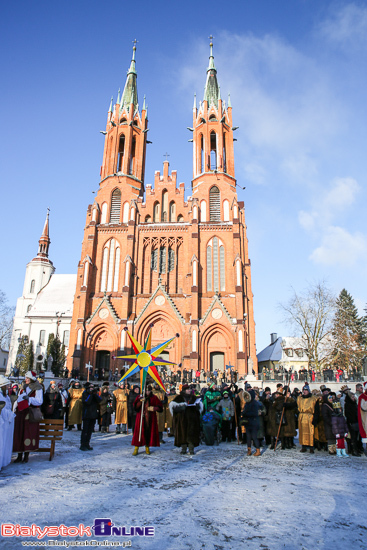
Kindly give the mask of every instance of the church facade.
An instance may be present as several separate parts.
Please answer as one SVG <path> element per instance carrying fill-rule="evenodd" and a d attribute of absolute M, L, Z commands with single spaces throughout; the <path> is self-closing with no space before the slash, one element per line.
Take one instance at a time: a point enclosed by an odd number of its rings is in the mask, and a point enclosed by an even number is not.
<path fill-rule="evenodd" d="M 194 103 L 192 129 L 193 159 L 192 195 L 185 200 L 184 184 L 177 185 L 177 172 L 170 169 L 168 161 L 163 163 L 163 171 L 155 173 L 153 186 L 144 183 L 148 122 L 145 101 L 140 111 L 138 103 L 135 46 L 123 93 L 108 111 L 100 186 L 94 203 L 88 207 L 74 301 L 67 366 L 85 374 L 85 365 L 90 364 L 99 371 L 121 369 L 124 361 L 117 356 L 130 353 L 129 342 L 126 337 L 126 327 L 139 341 L 143 341 L 152 327 L 152 345 L 178 335 L 161 357 L 187 369 L 222 370 L 230 363 L 242 376 L 257 370 L 251 268 L 248 252 L 244 205 L 237 197 L 234 161 L 232 107 L 221 99 L 211 42 L 204 97 L 198 106 Z"/>

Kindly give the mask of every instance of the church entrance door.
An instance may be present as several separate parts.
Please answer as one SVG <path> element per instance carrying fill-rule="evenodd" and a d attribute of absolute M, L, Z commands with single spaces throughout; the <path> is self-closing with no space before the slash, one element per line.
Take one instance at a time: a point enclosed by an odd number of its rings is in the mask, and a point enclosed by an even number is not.
<path fill-rule="evenodd" d="M 224 371 L 224 362 L 225 364 L 224 357 L 224 353 L 222 352 L 211 352 L 210 355 L 210 371 L 213 372 L 216 370 L 219 372 L 220 371 Z"/>
<path fill-rule="evenodd" d="M 109 378 L 110 360 L 110 352 L 106 350 L 98 350 L 97 352 L 96 363 L 96 370 L 98 373 L 98 380 L 108 380 Z"/>

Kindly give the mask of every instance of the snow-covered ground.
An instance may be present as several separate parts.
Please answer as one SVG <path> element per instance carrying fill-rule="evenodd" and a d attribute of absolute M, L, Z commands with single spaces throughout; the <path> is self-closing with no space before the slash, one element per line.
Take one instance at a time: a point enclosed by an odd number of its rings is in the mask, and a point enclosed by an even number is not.
<path fill-rule="evenodd" d="M 153 450 L 149 457 L 141 449 L 137 457 L 132 456 L 131 436 L 95 433 L 92 437 L 93 452 L 79 452 L 80 431 L 64 432 L 63 440 L 56 445 L 56 455 L 51 463 L 47 454 L 32 453 L 28 464 L 11 464 L 0 472 L 0 523 L 46 526 L 63 524 L 69 526 L 82 524 L 92 526 L 95 518 L 110 518 L 116 526 L 155 526 L 155 537 L 101 537 L 97 540 L 124 541 L 131 540 L 131 548 L 151 550 L 185 549 L 226 550 L 239 549 L 302 550 L 306 549 L 367 550 L 367 526 L 366 457 L 341 459 L 316 451 L 315 455 L 300 454 L 298 450 L 275 451 L 265 450 L 260 458 L 246 456 L 247 447 L 236 443 L 223 443 L 215 447 L 200 446 L 193 457 L 181 456 L 173 444 L 173 438 L 166 438 L 167 444 Z M 0 538 L 0 548 L 4 550 L 23 548 L 21 541 L 36 540 L 27 537 L 23 539 Z"/>

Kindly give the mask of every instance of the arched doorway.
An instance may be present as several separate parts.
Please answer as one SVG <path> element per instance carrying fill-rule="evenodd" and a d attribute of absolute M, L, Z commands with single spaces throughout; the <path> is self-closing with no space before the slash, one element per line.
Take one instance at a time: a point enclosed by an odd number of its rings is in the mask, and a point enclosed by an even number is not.
<path fill-rule="evenodd" d="M 96 356 L 96 370 L 98 374 L 98 380 L 107 379 L 108 381 L 110 366 L 110 351 L 104 350 L 98 350 Z"/>

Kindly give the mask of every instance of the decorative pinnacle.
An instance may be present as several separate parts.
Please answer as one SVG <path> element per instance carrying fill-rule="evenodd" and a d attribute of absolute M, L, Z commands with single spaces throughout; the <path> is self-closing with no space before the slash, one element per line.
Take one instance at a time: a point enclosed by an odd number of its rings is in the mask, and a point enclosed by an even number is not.
<path fill-rule="evenodd" d="M 232 107 L 231 103 L 230 94 L 229 92 L 228 94 L 228 104 L 227 102 L 228 107 Z"/>
<path fill-rule="evenodd" d="M 113 97 L 111 97 L 111 100 L 109 110 L 110 111 L 107 111 L 112 113 L 113 112 L 112 109 L 113 101 Z"/>
<path fill-rule="evenodd" d="M 197 108 L 196 99 L 196 92 L 194 95 L 194 102 L 193 109 L 196 109 Z"/>
<path fill-rule="evenodd" d="M 208 70 L 213 69 L 215 69 L 213 51 L 213 38 L 214 38 L 211 34 L 209 38 L 210 40 L 210 48 L 209 65 Z"/>
<path fill-rule="evenodd" d="M 143 107 L 142 110 L 146 110 L 146 96 L 144 95 Z"/>
<path fill-rule="evenodd" d="M 138 41 L 135 39 L 134 38 L 133 45 L 134 43 L 133 50 L 133 55 L 132 60 L 135 61 L 136 43 L 137 45 Z"/>
<path fill-rule="evenodd" d="M 120 88 L 118 89 L 117 104 L 121 105 L 120 104 Z"/>

